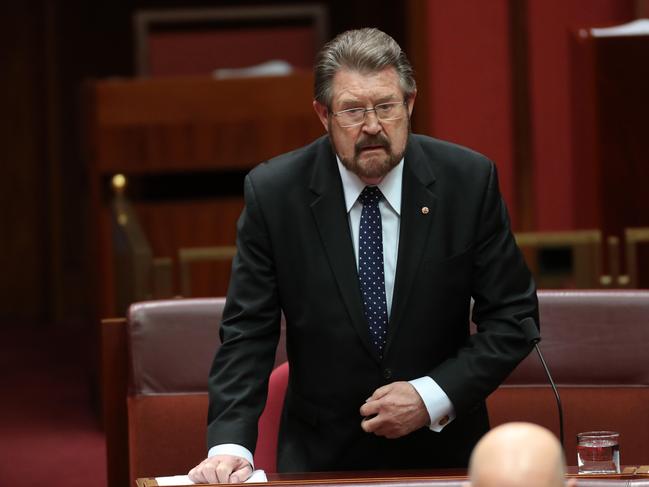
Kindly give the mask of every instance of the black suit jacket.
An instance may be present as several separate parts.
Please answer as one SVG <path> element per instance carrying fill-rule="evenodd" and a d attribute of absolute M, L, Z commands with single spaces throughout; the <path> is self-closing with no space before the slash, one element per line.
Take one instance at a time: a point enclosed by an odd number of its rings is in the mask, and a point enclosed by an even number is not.
<path fill-rule="evenodd" d="M 499 191 L 495 166 L 483 156 L 465 148 L 423 136 L 410 135 L 405 155 L 398 259 L 387 343 L 381 360 L 371 344 L 364 316 L 342 185 L 332 147 L 326 136 L 303 148 L 261 164 L 245 178 L 245 208 L 238 223 L 237 249 L 221 330 L 222 343 L 211 370 L 208 444 L 237 443 L 254 450 L 258 417 L 263 408 L 280 328 L 280 311 L 285 315 L 290 376 L 278 447 L 279 471 L 318 471 L 352 469 L 465 467 L 472 447 L 489 426 L 484 400 L 531 350 L 518 323 L 529 315 L 538 320 L 535 286 L 511 233 L 508 215 Z M 361 431 L 359 408 L 376 388 L 393 381 L 409 380 L 427 375 L 433 378 L 451 399 L 458 417 L 439 434 L 424 428 L 397 440 L 389 440 Z M 469 335 L 471 297 L 474 301 L 473 318 L 480 333 Z"/>

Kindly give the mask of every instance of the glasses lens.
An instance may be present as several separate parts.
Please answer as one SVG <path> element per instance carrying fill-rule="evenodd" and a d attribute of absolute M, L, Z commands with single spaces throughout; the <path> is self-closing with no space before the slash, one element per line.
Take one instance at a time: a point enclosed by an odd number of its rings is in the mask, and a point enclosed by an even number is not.
<path fill-rule="evenodd" d="M 404 104 L 401 102 L 395 102 L 393 103 L 386 103 L 377 105 L 375 108 L 376 113 L 378 118 L 383 121 L 394 120 L 402 117 L 404 112 L 403 111 Z"/>
<path fill-rule="evenodd" d="M 362 123 L 364 119 L 365 109 L 350 109 L 338 113 L 337 115 L 340 125 L 344 127 L 349 126 L 357 125 Z"/>

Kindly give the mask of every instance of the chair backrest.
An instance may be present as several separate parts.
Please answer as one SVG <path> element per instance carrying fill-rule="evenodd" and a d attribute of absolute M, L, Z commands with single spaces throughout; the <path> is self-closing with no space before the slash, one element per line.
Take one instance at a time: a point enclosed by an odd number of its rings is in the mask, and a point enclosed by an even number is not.
<path fill-rule="evenodd" d="M 575 288 L 579 289 L 590 288 L 599 288 L 601 275 L 602 234 L 600 230 L 577 230 L 575 231 L 549 232 L 536 232 L 516 233 L 515 238 L 527 261 L 538 285 L 543 288 Z M 554 253 L 554 258 L 546 259 Z M 554 261 L 554 265 L 549 264 Z M 568 268 L 563 268 L 566 264 Z"/>
<path fill-rule="evenodd" d="M 258 438 L 254 456 L 255 468 L 264 470 L 267 472 L 275 472 L 277 461 L 277 445 L 281 415 L 283 408 L 286 391 L 288 385 L 289 371 L 289 362 L 283 362 L 274 369 L 269 380 L 267 403 L 258 423 Z"/>
<path fill-rule="evenodd" d="M 225 301 L 223 297 L 204 299 L 179 299 L 142 302 L 132 305 L 129 310 L 127 340 L 130 356 L 129 394 L 127 399 L 129 452 L 129 469 L 131 479 L 151 476 L 172 475 L 186 472 L 206 455 L 205 437 L 207 405 L 207 378 L 214 353 L 219 345 L 218 331 Z M 265 452 L 276 449 L 276 429 L 273 438 L 260 435 L 261 448 Z M 276 358 L 276 364 L 286 362 L 283 332 Z M 263 468 L 273 472 L 276 466 L 267 464 Z M 279 414 L 270 408 L 277 416 L 273 421 L 279 421 Z M 265 454 L 273 459 L 274 452 Z"/>
<path fill-rule="evenodd" d="M 541 330 L 542 340 L 539 346 L 558 386 L 564 409 L 566 452 L 569 465 L 576 464 L 576 434 L 581 431 L 604 429 L 616 430 L 621 433 L 622 462 L 626 464 L 642 464 L 649 456 L 649 355 L 649 291 L 611 290 L 590 290 L 586 291 L 539 291 Z M 541 424 L 558 433 L 558 417 L 554 397 L 537 354 L 533 351 L 488 400 L 492 426 L 514 420 L 526 420 Z"/>
<path fill-rule="evenodd" d="M 639 228 L 626 228 L 624 233 L 625 239 L 626 269 L 626 275 L 624 276 L 623 283 L 632 288 L 644 285 L 647 286 L 647 278 L 648 274 L 646 265 L 641 267 L 641 262 L 646 262 L 647 254 L 646 244 L 649 243 L 649 227 L 641 227 Z M 643 249 L 641 244 L 645 244 Z M 640 258 L 643 255 L 645 259 Z"/>

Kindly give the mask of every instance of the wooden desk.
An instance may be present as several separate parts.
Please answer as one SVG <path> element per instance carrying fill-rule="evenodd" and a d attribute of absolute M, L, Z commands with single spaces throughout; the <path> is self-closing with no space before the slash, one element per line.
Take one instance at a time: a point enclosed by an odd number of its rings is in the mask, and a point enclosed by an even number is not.
<path fill-rule="evenodd" d="M 425 486 L 431 484 L 460 485 L 467 480 L 466 471 L 462 469 L 454 470 L 419 471 L 386 471 L 374 472 L 370 471 L 356 472 L 319 472 L 297 473 L 267 473 L 268 485 L 277 486 L 296 486 L 307 485 L 311 487 L 357 486 L 378 485 L 383 487 L 410 486 Z M 154 478 L 136 479 L 137 487 L 152 487 L 158 485 Z M 245 484 L 230 484 L 234 485 L 247 485 Z"/>
<path fill-rule="evenodd" d="M 462 487 L 468 479 L 465 470 L 459 469 L 444 470 L 363 472 L 332 472 L 267 474 L 269 482 L 264 485 L 275 486 L 343 487 L 364 487 L 368 485 L 382 487 Z M 649 467 L 644 466 L 641 473 L 618 474 L 608 475 L 577 475 L 577 467 L 569 467 L 567 477 L 578 479 L 577 487 L 618 486 L 641 487 L 649 487 Z M 152 487 L 158 485 L 155 479 L 150 478 L 136 479 L 137 487 Z M 229 484 L 233 485 L 247 485 L 245 484 Z"/>

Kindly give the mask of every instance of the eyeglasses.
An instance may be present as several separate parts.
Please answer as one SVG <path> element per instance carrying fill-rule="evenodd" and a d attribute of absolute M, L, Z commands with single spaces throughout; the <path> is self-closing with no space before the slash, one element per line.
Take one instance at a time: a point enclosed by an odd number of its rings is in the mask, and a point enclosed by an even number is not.
<path fill-rule="evenodd" d="M 400 102 L 391 102 L 378 104 L 372 108 L 353 108 L 336 112 L 332 112 L 332 115 L 336 117 L 340 126 L 344 128 L 360 125 L 364 122 L 367 112 L 374 111 L 378 120 L 383 122 L 397 120 L 403 118 L 405 114 L 404 108 L 406 101 Z"/>

